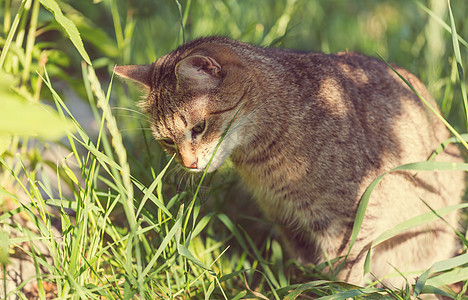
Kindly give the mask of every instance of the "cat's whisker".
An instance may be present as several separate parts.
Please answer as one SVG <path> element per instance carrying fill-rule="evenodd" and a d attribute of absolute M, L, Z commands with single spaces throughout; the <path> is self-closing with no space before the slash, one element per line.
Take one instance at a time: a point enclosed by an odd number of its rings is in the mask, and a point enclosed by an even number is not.
<path fill-rule="evenodd" d="M 124 107 L 112 107 L 112 110 L 119 110 L 131 112 L 145 117 L 147 119 L 149 119 L 149 116 L 146 114 L 137 110 Z"/>
<path fill-rule="evenodd" d="M 119 107 L 113 107 L 112 109 L 118 112 L 119 113 L 115 113 L 116 116 L 122 117 L 130 119 L 135 119 L 139 120 L 143 122 L 151 122 L 152 121 L 149 116 L 143 113 L 136 110 L 123 108 Z"/>
<path fill-rule="evenodd" d="M 177 165 L 177 169 L 175 171 L 175 175 L 176 173 L 178 179 L 177 180 L 176 187 L 178 191 L 186 191 L 189 186 L 190 186 L 189 182 L 190 178 L 190 173 L 184 169 L 184 168 L 179 165 Z"/>
<path fill-rule="evenodd" d="M 184 174 L 180 175 L 179 174 L 179 179 L 177 180 L 176 187 L 178 192 L 185 191 L 184 187 L 183 189 L 182 187 L 182 183 L 184 179 Z"/>
<path fill-rule="evenodd" d="M 149 128 L 140 127 L 136 127 L 134 128 L 128 128 L 118 129 L 122 132 L 141 131 L 147 131 L 151 132 L 153 131 Z"/>
<path fill-rule="evenodd" d="M 230 127 L 226 134 L 224 138 L 226 139 L 228 138 L 240 128 L 244 127 L 246 124 L 251 123 L 253 124 L 254 121 L 249 117 L 253 115 L 254 115 L 259 111 L 261 107 L 257 107 L 257 108 L 253 110 L 246 115 L 241 117 L 240 121 L 236 122 L 233 123 L 233 126 Z"/>
<path fill-rule="evenodd" d="M 149 120 L 148 119 L 144 119 L 140 117 L 142 116 L 128 115 L 129 114 L 115 113 L 117 114 L 113 114 L 118 117 L 123 117 L 127 119 L 134 119 L 147 123 L 145 122 L 149 122 Z"/>

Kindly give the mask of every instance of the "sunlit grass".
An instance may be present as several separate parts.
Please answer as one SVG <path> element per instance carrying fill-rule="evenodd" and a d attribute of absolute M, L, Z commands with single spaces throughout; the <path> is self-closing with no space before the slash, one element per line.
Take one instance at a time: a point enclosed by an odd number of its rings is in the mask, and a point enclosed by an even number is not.
<path fill-rule="evenodd" d="M 71 120 L 72 126 L 61 133 L 66 137 L 61 141 L 51 143 L 48 136 L 38 132 L 39 141 L 29 137 L 8 136 L 0 154 L 0 257 L 3 297 L 31 298 L 27 285 L 38 282 L 34 297 L 71 299 L 188 299 L 240 299 L 244 298 L 295 299 L 306 292 L 311 298 L 332 299 L 392 297 L 402 299 L 414 298 L 422 292 L 435 293 L 442 289 L 453 299 L 461 298 L 467 287 L 465 278 L 458 296 L 443 286 L 468 276 L 466 253 L 436 264 L 420 274 L 415 288 L 409 286 L 402 290 L 372 286 L 360 288 L 333 280 L 333 276 L 322 274 L 327 265 L 303 266 L 287 258 L 271 223 L 263 219 L 228 171 L 204 177 L 203 187 L 199 178 L 191 178 L 195 185 L 180 189 L 180 173 L 174 172 L 174 163 L 153 143 L 145 118 L 136 113 L 132 119 L 111 109 L 113 97 L 119 107 L 135 109 L 137 94 L 112 81 L 111 72 L 103 74 L 103 69 L 111 70 L 115 63 L 149 63 L 187 39 L 209 34 L 224 34 L 261 45 L 276 45 L 330 51 L 350 49 L 373 53 L 377 49 L 385 49 L 384 57 L 396 55 L 391 59 L 417 73 L 426 74 L 421 59 L 424 48 L 417 41 L 432 38 L 416 33 L 424 28 L 426 12 L 403 1 L 395 1 L 413 13 L 401 11 L 386 2 L 370 7 L 350 1 L 338 10 L 335 2 L 296 1 L 272 2 L 244 1 L 173 1 L 136 4 L 114 0 L 98 3 L 59 3 L 66 16 L 76 25 L 87 49 L 81 46 L 72 25 L 58 12 L 54 1 L 46 1 L 61 25 L 50 20 L 54 16 L 35 1 L 14 1 L 12 8 L 2 1 L 3 34 L 0 38 L 0 68 L 22 80 L 13 89 L 5 88 L 0 94 L 37 102 L 39 96 L 51 99 L 55 105 L 58 119 Z M 455 51 L 439 55 L 454 62 L 441 61 L 444 86 L 444 107 L 453 108 L 444 112 L 455 133 L 464 132 L 466 127 L 463 105 L 466 94 L 464 71 L 466 44 L 462 37 L 468 31 L 456 21 L 464 18 L 463 9 L 466 5 L 457 3 L 452 13 L 448 8 L 443 27 L 451 32 L 444 47 Z M 86 132 L 67 106 L 67 101 L 57 89 L 61 78 L 88 103 L 98 128 L 97 133 Z M 30 258 L 35 274 L 13 288 L 7 286 L 5 273 L 19 252 Z M 374 241 L 375 245 L 394 235 L 435 218 L 434 214 L 428 213 L 390 229 Z M 430 162 L 397 167 L 406 170 L 467 169 L 465 163 L 455 166 Z M 382 177 L 378 177 L 364 196 L 353 234 L 357 235 L 368 195 Z M 48 40 L 53 31 L 64 27 L 72 39 Z M 362 34 L 360 27 L 378 22 L 372 32 L 373 38 Z M 45 154 L 47 149 L 59 147 L 62 154 L 53 158 Z M 42 128 L 52 120 L 43 118 L 30 126 Z M 393 39 L 416 40 L 414 45 L 391 43 Z M 93 15 L 97 11 L 108 16 L 111 26 Z M 442 209 L 438 214 L 467 206 L 463 204 L 456 207 Z M 391 17 L 406 22 L 410 28 L 391 21 Z M 358 21 L 348 10 L 358 10 Z M 87 59 L 91 64 L 73 62 Z M 466 251 L 466 241 L 461 234 L 461 240 Z M 420 17 L 409 18 L 416 11 Z M 409 51 L 400 56 L 397 51 Z M 154 8 L 150 14 L 147 5 Z"/>

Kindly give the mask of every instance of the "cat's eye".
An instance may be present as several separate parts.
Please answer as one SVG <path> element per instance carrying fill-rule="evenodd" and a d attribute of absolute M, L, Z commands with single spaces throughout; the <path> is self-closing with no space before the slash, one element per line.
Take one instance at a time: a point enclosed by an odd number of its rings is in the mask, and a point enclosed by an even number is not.
<path fill-rule="evenodd" d="M 166 138 L 164 139 L 159 140 L 159 142 L 160 142 L 166 146 L 169 147 L 175 148 L 176 146 L 175 147 L 175 143 L 172 139 Z"/>
<path fill-rule="evenodd" d="M 205 129 L 205 123 L 206 125 L 205 121 L 203 121 L 193 127 L 192 130 L 192 136 L 195 136 L 202 133 Z"/>

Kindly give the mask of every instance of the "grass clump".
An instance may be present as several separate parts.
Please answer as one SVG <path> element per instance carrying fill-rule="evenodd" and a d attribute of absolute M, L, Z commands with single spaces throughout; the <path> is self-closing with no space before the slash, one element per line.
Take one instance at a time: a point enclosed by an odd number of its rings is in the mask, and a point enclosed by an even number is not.
<path fill-rule="evenodd" d="M 399 290 L 388 287 L 358 287 L 337 281 L 321 273 L 326 266 L 306 267 L 287 259 L 270 223 L 264 220 L 246 195 L 236 185 L 237 180 L 228 169 L 196 180 L 174 171 L 173 162 L 152 141 L 145 118 L 135 111 L 137 95 L 112 82 L 112 67 L 116 64 L 147 63 L 168 52 L 184 40 L 207 34 L 228 34 L 235 38 L 263 45 L 279 45 L 299 49 L 337 51 L 346 48 L 371 54 L 376 51 L 434 83 L 430 86 L 455 134 L 466 131 L 466 81 L 464 73 L 467 28 L 463 26 L 467 4 L 461 3 L 439 7 L 432 2 L 382 1 L 371 5 L 355 1 L 289 1 L 273 3 L 259 1 L 148 1 L 130 2 L 117 0 L 68 2 L 51 0 L 0 1 L 1 32 L 0 37 L 0 93 L 2 104 L 9 101 L 15 105 L 0 112 L 0 232 L 1 298 L 120 299 L 186 299 L 294 299 L 305 297 L 325 299 L 374 298 L 390 297 L 400 299 L 416 298 L 423 293 L 438 293 L 454 299 L 462 299 L 468 285 L 468 258 L 465 253 L 467 244 L 463 233 L 459 235 L 464 247 L 458 256 L 423 269 L 415 286 Z M 462 204 L 410 220 L 384 233 L 374 242 L 374 246 L 396 234 L 466 205 Z M 396 168 L 414 170 L 467 169 L 466 164 L 450 165 L 428 161 Z M 84 103 L 93 119 L 81 120 L 72 108 L 75 102 Z M 366 197 L 382 177 L 378 177 L 364 196 L 354 231 L 356 236 L 365 210 Z M 440 57 L 440 69 L 424 69 L 424 57 Z M 420 30 L 432 22 L 443 23 L 437 37 Z M 444 29 L 450 32 L 438 51 L 424 47 L 444 36 Z M 464 142 L 467 136 L 462 134 L 446 142 Z M 459 289 L 455 292 L 445 287 L 456 282 Z M 361 32 L 373 23 L 368 36 Z M 36 119 L 23 119 L 32 112 Z"/>

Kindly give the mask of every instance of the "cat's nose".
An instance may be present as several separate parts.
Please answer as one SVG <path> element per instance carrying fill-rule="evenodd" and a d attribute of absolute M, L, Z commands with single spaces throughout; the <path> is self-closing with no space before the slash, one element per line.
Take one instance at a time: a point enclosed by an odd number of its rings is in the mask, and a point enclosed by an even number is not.
<path fill-rule="evenodd" d="M 197 162 L 198 164 L 198 160 L 194 162 L 188 167 L 191 169 L 196 169 L 198 167 Z"/>

